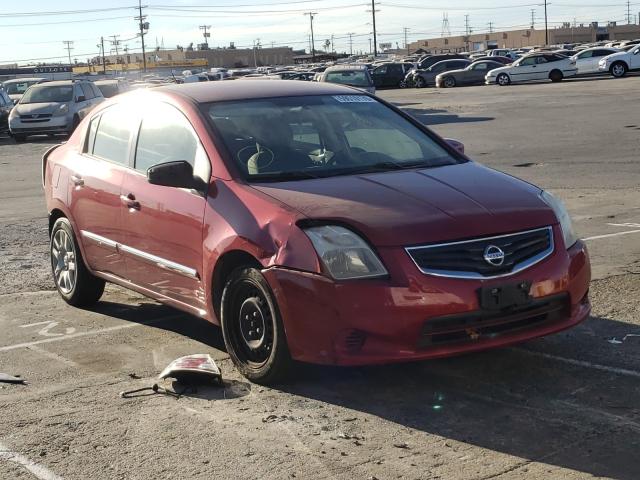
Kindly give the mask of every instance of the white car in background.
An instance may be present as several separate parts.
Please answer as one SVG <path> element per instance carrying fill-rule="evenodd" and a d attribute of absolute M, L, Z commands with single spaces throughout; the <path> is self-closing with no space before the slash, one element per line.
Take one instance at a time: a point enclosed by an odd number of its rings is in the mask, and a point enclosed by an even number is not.
<path fill-rule="evenodd" d="M 598 47 L 594 47 L 583 50 L 571 57 L 576 63 L 579 75 L 586 74 L 600 73 L 599 66 L 599 61 L 604 57 L 620 52 L 620 50 L 616 48 Z"/>
<path fill-rule="evenodd" d="M 490 71 L 485 78 L 487 84 L 497 84 L 501 86 L 506 86 L 514 83 L 538 80 L 550 80 L 553 82 L 560 82 L 565 78 L 575 76 L 577 72 L 576 62 L 572 59 L 555 53 L 547 52 L 538 52 L 524 56 L 510 65 Z"/>
<path fill-rule="evenodd" d="M 623 77 L 631 70 L 640 70 L 640 45 L 627 51 L 623 51 L 601 58 L 599 62 L 599 72 L 610 72 L 612 76 L 619 78 Z"/>

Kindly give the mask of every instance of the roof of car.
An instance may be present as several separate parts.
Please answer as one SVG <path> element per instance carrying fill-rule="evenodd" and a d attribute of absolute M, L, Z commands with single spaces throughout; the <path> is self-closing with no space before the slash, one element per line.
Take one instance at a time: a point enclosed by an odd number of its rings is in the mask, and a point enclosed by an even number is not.
<path fill-rule="evenodd" d="M 4 81 L 2 84 L 18 83 L 28 81 L 45 81 L 48 79 L 41 77 L 29 77 L 27 78 L 17 78 Z"/>
<path fill-rule="evenodd" d="M 174 84 L 158 87 L 154 91 L 173 93 L 189 97 L 197 103 L 203 103 L 236 100 L 280 97 L 314 95 L 334 95 L 363 93 L 351 87 L 328 83 L 299 82 L 288 80 L 275 80 L 266 82 L 258 80 L 239 81 L 203 82 L 184 84 Z"/>
<path fill-rule="evenodd" d="M 325 71 L 326 72 L 340 71 L 357 70 L 365 70 L 367 69 L 367 65 L 357 64 L 346 64 L 344 65 L 340 65 L 328 67 Z"/>
<path fill-rule="evenodd" d="M 50 81 L 42 83 L 41 86 L 63 86 L 72 85 L 72 84 L 77 81 L 71 80 L 60 80 L 56 81 Z"/>

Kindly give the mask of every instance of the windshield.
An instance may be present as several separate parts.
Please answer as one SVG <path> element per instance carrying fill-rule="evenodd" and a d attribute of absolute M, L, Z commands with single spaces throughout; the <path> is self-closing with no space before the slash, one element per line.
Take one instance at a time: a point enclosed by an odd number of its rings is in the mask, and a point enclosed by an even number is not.
<path fill-rule="evenodd" d="M 45 103 L 56 102 L 54 103 L 70 102 L 73 98 L 73 85 L 49 86 L 42 86 L 34 86 L 25 93 L 20 102 L 21 104 L 38 103 Z"/>
<path fill-rule="evenodd" d="M 289 97 L 219 103 L 206 106 L 208 115 L 225 144 L 233 160 L 251 181 L 279 181 L 385 171 L 412 168 L 427 168 L 461 163 L 425 133 L 400 115 L 371 97 L 363 95 L 317 96 Z"/>
<path fill-rule="evenodd" d="M 23 82 L 15 83 L 17 82 L 6 83 L 4 86 L 7 93 L 11 95 L 17 95 L 24 94 L 29 87 L 33 85 L 39 83 L 36 81 L 27 81 Z"/>
<path fill-rule="evenodd" d="M 351 71 L 346 71 L 330 72 L 326 74 L 326 82 L 359 87 L 368 87 L 372 85 L 370 78 L 366 73 L 365 70 L 353 70 Z"/>

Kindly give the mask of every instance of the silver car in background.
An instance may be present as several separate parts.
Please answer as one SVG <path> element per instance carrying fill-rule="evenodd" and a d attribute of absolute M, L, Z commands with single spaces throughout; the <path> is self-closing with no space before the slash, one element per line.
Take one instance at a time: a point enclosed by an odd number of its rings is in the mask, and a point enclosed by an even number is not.
<path fill-rule="evenodd" d="M 71 134 L 83 118 L 98 104 L 105 100 L 98 88 L 89 81 L 81 80 L 65 80 L 48 82 L 30 87 L 24 94 L 9 116 L 9 124 L 10 132 L 16 142 L 24 141 L 28 135 L 47 134 Z"/>
<path fill-rule="evenodd" d="M 333 66 L 328 68 L 318 76 L 317 82 L 322 82 L 333 83 L 355 87 L 374 95 L 376 91 L 373 80 L 366 66 L 362 65 L 341 65 L 339 66 Z"/>

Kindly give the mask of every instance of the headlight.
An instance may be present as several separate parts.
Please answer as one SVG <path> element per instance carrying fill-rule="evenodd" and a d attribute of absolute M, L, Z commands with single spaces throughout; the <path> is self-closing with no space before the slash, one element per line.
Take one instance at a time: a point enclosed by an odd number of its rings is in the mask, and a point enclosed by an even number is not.
<path fill-rule="evenodd" d="M 574 245 L 577 242 L 578 238 L 574 230 L 571 218 L 563 202 L 548 192 L 544 191 L 541 194 L 542 200 L 552 208 L 557 218 L 562 230 L 565 246 L 567 249 Z"/>
<path fill-rule="evenodd" d="M 67 114 L 69 110 L 68 104 L 61 104 L 59 108 L 54 111 L 53 115 L 56 116 L 61 116 Z"/>
<path fill-rule="evenodd" d="M 321 226 L 308 228 L 304 230 L 326 268 L 333 278 L 339 280 L 378 277 L 388 275 L 387 271 L 377 256 L 363 239 L 351 231 L 341 226 Z"/>

